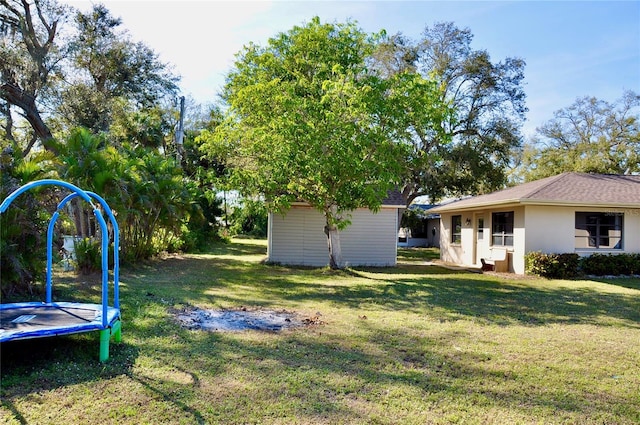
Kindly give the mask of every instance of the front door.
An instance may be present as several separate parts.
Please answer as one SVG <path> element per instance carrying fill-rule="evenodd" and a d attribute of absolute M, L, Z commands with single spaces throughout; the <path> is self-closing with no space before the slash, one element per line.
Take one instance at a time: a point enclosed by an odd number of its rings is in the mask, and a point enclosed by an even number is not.
<path fill-rule="evenodd" d="M 475 254 L 476 252 L 475 260 L 475 264 L 479 265 L 481 263 L 480 259 L 487 257 L 488 252 L 486 252 L 488 248 L 487 244 L 485 240 L 485 234 L 484 215 L 476 215 L 475 220 L 475 229 L 474 227 L 475 235 Z"/>

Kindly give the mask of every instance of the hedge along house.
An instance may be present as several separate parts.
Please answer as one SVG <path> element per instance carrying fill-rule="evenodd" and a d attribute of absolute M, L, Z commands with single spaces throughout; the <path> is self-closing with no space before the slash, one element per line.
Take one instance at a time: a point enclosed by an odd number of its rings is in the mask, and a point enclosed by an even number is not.
<path fill-rule="evenodd" d="M 343 263 L 347 266 L 395 266 L 397 261 L 397 247 L 399 210 L 405 208 L 401 195 L 394 191 L 383 202 L 379 211 L 375 213 L 365 207 L 351 212 L 351 224 L 340 232 L 340 239 Z M 268 220 L 268 238 L 267 261 L 281 264 L 323 267 L 329 264 L 327 237 L 324 232 L 325 220 L 322 213 L 302 202 L 292 204 L 290 209 L 283 214 L 269 213 Z"/>
<path fill-rule="evenodd" d="M 525 253 L 536 251 L 547 253 L 577 253 L 582 256 L 598 253 L 640 253 L 640 175 L 606 175 L 577 173 L 569 172 L 484 195 L 473 197 L 435 208 L 430 211 L 441 213 L 441 260 L 459 265 L 480 267 L 482 258 L 491 258 L 492 250 L 507 249 L 508 271 L 520 274 L 525 274 Z"/>

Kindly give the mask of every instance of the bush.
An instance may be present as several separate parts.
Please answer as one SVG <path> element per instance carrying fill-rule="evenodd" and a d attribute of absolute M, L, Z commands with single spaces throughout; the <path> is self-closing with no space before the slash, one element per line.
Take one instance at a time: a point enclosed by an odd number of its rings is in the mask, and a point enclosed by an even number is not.
<path fill-rule="evenodd" d="M 640 254 L 623 253 L 621 254 L 606 254 L 594 253 L 587 257 L 583 257 L 580 263 L 581 269 L 585 274 L 601 276 L 606 275 L 627 275 L 640 274 Z"/>
<path fill-rule="evenodd" d="M 412 237 L 417 238 L 428 238 L 429 236 L 427 225 L 427 219 L 422 216 L 423 212 L 418 210 L 410 209 L 406 209 L 403 213 L 401 219 L 401 227 L 410 229 Z"/>
<path fill-rule="evenodd" d="M 261 201 L 257 201 L 249 199 L 244 199 L 241 205 L 236 207 L 230 217 L 231 224 L 230 231 L 232 235 L 242 235 L 263 238 L 267 236 L 268 218 L 268 212 L 265 203 Z"/>
<path fill-rule="evenodd" d="M 98 241 L 91 238 L 84 238 L 74 243 L 76 259 L 78 270 L 81 274 L 88 274 L 100 270 L 102 265 L 101 260 L 102 260 L 101 253 L 101 245 Z"/>
<path fill-rule="evenodd" d="M 197 201 L 197 206 L 191 213 L 187 222 L 181 226 L 180 237 L 180 243 L 173 248 L 169 247 L 169 250 L 177 248 L 181 251 L 190 252 L 195 252 L 204 250 L 213 242 L 219 241 L 221 238 L 219 231 L 220 230 L 217 218 L 223 214 L 221 206 L 221 200 L 208 192 L 201 191 L 200 195 L 194 195 Z"/>
<path fill-rule="evenodd" d="M 525 267 L 526 273 L 532 274 L 548 278 L 559 278 L 561 279 L 572 278 L 578 275 L 580 260 L 579 255 L 574 253 L 555 254 L 555 253 L 550 254 L 539 252 L 530 252 L 525 255 Z"/>
<path fill-rule="evenodd" d="M 36 284 L 43 279 L 46 261 L 46 234 L 49 215 L 45 208 L 38 200 L 34 193 L 30 192 L 23 194 L 13 202 L 8 210 L 0 216 L 0 275 L 2 279 L 0 287 L 1 297 L 16 298 L 35 295 L 43 293 L 43 286 Z M 0 164 L 0 199 L 4 199 L 12 192 L 20 187 L 22 181 L 11 176 L 10 171 Z M 4 162 L 6 156 L 4 151 L 0 156 Z"/>

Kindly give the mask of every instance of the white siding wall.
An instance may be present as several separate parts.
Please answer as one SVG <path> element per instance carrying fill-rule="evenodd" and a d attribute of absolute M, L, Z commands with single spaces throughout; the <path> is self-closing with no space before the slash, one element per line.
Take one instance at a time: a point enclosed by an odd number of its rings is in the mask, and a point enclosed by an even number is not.
<path fill-rule="evenodd" d="M 525 253 L 526 239 L 528 235 L 528 229 L 525 228 L 525 207 L 517 207 L 515 208 L 507 209 L 514 211 L 514 246 L 508 251 L 509 261 L 509 271 L 519 274 L 525 274 L 525 262 L 524 257 Z"/>
<path fill-rule="evenodd" d="M 285 215 L 270 214 L 269 227 L 268 261 L 278 263 L 295 265 L 322 266 L 328 265 L 328 254 L 327 241 L 324 231 L 324 218 L 321 213 L 308 207 L 294 206 Z M 397 250 L 397 209 L 381 209 L 377 214 L 363 209 L 352 212 L 351 225 L 340 233 L 343 261 L 349 266 L 369 265 L 378 266 L 392 266 L 396 264 Z"/>

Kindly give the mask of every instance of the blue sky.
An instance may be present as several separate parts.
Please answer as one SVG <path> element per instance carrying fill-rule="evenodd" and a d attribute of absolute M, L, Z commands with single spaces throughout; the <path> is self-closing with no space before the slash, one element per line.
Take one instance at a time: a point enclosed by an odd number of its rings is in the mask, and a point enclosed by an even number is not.
<path fill-rule="evenodd" d="M 535 129 L 553 116 L 554 111 L 572 104 L 576 98 L 589 95 L 608 101 L 618 100 L 626 89 L 640 92 L 640 1 L 317 1 L 219 1 L 105 0 L 105 4 L 115 16 L 119 16 L 135 41 L 142 41 L 159 53 L 162 60 L 172 64 L 176 72 L 182 76 L 182 91 L 204 105 L 215 101 L 236 54 L 248 41 L 264 45 L 268 38 L 309 20 L 317 14 L 324 22 L 355 20 L 366 32 L 376 32 L 384 28 L 389 34 L 400 32 L 414 39 L 419 38 L 424 27 L 439 21 L 451 21 L 460 27 L 468 27 L 474 35 L 473 48 L 487 50 L 495 62 L 508 57 L 520 57 L 526 61 L 525 86 L 529 111 L 523 130 L 526 136 L 533 134 Z M 90 7 L 90 1 L 69 0 L 64 2 L 85 10 Z"/>

